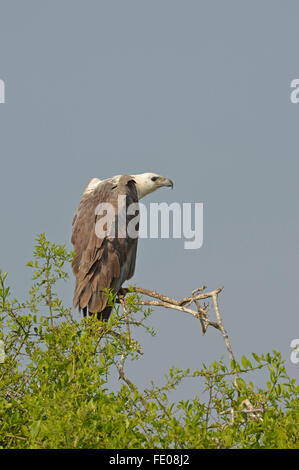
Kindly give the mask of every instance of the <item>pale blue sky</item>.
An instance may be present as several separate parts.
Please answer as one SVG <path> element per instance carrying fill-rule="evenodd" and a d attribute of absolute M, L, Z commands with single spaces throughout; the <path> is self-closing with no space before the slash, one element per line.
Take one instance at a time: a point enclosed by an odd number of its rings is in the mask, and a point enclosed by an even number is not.
<path fill-rule="evenodd" d="M 298 286 L 298 177 L 299 165 L 298 140 L 299 106 L 290 102 L 290 81 L 299 77 L 299 3 L 295 1 L 186 0 L 116 1 L 69 0 L 35 1 L 0 0 L 0 78 L 6 83 L 6 103 L 0 105 L 0 132 L 1 172 L 0 176 L 1 218 L 0 267 L 9 272 L 9 280 L 19 298 L 27 292 L 31 273 L 24 265 L 31 256 L 35 236 L 44 231 L 50 240 L 66 244 L 70 249 L 71 221 L 83 189 L 91 177 L 103 178 L 122 173 L 156 172 L 175 180 L 174 191 L 162 190 L 150 196 L 147 201 L 204 202 L 204 243 L 200 251 L 185 250 L 181 240 L 140 240 L 134 283 L 180 298 L 204 283 L 211 289 L 224 285 L 220 303 L 223 319 L 236 355 L 281 350 L 292 375 L 298 375 L 298 368 L 289 361 L 291 339 L 299 337 L 297 296 Z M 146 385 L 151 378 L 160 380 L 171 365 L 195 368 L 226 355 L 222 337 L 212 329 L 202 338 L 200 323 L 178 312 L 159 310 L 152 315 L 152 323 L 158 333 L 154 339 L 138 336 L 144 347 L 144 358 L 129 368 L 128 374 L 139 384 Z M 72 278 L 64 288 L 65 304 L 71 304 L 74 283 Z M 199 390 L 191 382 L 179 393 L 192 396 Z"/>

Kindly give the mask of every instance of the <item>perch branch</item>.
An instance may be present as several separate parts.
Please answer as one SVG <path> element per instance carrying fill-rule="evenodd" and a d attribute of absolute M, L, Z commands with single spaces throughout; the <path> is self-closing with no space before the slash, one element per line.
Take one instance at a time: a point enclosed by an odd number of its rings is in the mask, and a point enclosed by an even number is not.
<path fill-rule="evenodd" d="M 134 291 L 136 292 L 152 298 L 151 300 L 138 300 L 136 304 L 145 306 L 160 307 L 176 310 L 189 314 L 200 320 L 203 334 L 205 334 L 209 326 L 219 330 L 222 335 L 231 361 L 235 359 L 227 333 L 224 327 L 218 304 L 218 295 L 223 291 L 223 286 L 210 292 L 202 292 L 206 289 L 206 285 L 192 291 L 190 296 L 177 300 L 168 296 L 159 293 L 153 290 L 146 289 L 141 287 L 134 287 Z M 208 299 L 211 299 L 215 313 L 217 322 L 209 319 L 208 314 L 210 307 L 209 303 L 201 306 L 201 302 Z M 122 289 L 122 293 L 124 296 L 130 291 L 127 289 Z M 235 373 L 235 383 L 237 387 L 236 379 L 239 377 L 236 371 Z M 195 304 L 196 309 L 190 307 Z M 122 300 L 122 304 L 124 308 L 124 301 Z"/>

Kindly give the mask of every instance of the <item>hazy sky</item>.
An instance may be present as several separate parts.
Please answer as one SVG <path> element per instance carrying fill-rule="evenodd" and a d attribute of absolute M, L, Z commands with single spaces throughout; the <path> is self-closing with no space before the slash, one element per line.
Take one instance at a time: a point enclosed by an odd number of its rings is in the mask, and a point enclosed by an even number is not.
<path fill-rule="evenodd" d="M 290 362 L 290 341 L 299 337 L 298 304 L 298 183 L 299 161 L 298 142 L 299 106 L 290 102 L 290 82 L 299 76 L 299 1 L 186 0 L 116 1 L 85 0 L 43 1 L 0 0 L 0 78 L 6 82 L 6 104 L 0 104 L 0 171 L 1 223 L 0 268 L 9 271 L 9 281 L 18 297 L 25 296 L 32 272 L 24 266 L 31 257 L 35 237 L 43 231 L 51 241 L 67 244 L 70 249 L 71 222 L 84 187 L 91 177 L 105 178 L 116 174 L 152 171 L 171 178 L 175 183 L 173 192 L 164 188 L 149 196 L 144 202 L 204 202 L 204 244 L 200 250 L 185 250 L 182 240 L 143 239 L 139 242 L 136 271 L 132 282 L 180 298 L 204 284 L 210 289 L 225 286 L 219 302 L 235 355 L 281 350 L 291 375 L 298 376 L 298 367 Z M 140 385 L 147 385 L 150 379 L 161 381 L 171 365 L 195 368 L 227 356 L 223 340 L 218 331 L 210 329 L 203 338 L 199 322 L 187 315 L 169 310 L 156 310 L 150 318 L 158 336 L 149 339 L 139 332 L 138 337 L 144 348 L 144 358 L 128 367 L 128 376 Z M 63 289 L 66 305 L 71 305 L 74 281 L 73 276 Z M 194 395 L 200 390 L 195 382 L 187 382 L 180 396 Z"/>

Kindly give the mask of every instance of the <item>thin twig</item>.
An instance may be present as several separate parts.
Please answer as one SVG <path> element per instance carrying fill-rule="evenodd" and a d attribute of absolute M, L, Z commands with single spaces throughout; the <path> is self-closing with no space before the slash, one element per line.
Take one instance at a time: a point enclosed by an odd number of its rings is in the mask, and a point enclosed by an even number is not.
<path fill-rule="evenodd" d="M 123 380 L 130 388 L 131 389 L 135 390 L 135 386 L 126 376 L 124 372 L 124 363 L 126 358 L 126 354 L 122 354 L 120 362 L 118 366 L 119 376 L 119 378 Z M 140 395 L 140 399 L 146 410 L 147 408 L 147 403 L 144 398 Z"/>
<path fill-rule="evenodd" d="M 125 318 L 127 334 L 127 343 L 130 344 L 131 340 L 130 326 L 129 323 L 128 315 L 126 307 L 125 299 L 126 298 L 122 297 L 120 298 L 120 302 L 123 308 Z"/>

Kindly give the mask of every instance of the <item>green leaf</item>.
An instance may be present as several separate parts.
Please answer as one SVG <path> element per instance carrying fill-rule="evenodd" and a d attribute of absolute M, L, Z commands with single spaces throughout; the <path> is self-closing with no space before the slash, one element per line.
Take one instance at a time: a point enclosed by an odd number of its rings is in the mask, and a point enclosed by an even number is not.
<path fill-rule="evenodd" d="M 32 439 L 35 439 L 39 431 L 40 426 L 41 422 L 41 420 L 39 420 L 34 423 L 33 424 L 30 429 L 30 435 Z"/>
<path fill-rule="evenodd" d="M 242 366 L 243 364 L 244 369 L 251 368 L 252 368 L 252 365 L 250 361 L 243 355 L 241 360 Z"/>

